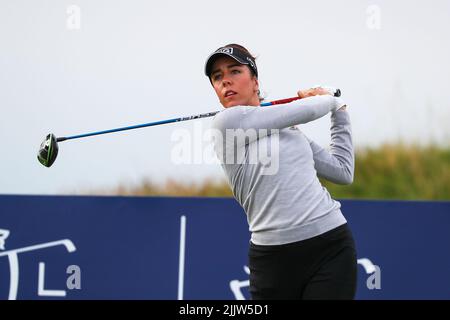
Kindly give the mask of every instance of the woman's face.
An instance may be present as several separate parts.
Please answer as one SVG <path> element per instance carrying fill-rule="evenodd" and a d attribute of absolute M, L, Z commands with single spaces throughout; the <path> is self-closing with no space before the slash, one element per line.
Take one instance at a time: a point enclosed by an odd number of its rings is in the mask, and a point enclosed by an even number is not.
<path fill-rule="evenodd" d="M 260 104 L 258 93 L 259 85 L 258 80 L 251 72 L 247 65 L 239 64 L 236 60 L 225 56 L 217 58 L 212 67 L 211 80 L 212 84 L 221 104 L 226 108 L 227 108 L 239 105 L 254 106 L 259 106 Z"/>

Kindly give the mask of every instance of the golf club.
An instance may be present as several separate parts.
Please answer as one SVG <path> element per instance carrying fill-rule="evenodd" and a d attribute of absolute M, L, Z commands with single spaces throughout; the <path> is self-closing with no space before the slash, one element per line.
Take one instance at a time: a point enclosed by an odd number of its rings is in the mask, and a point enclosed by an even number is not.
<path fill-rule="evenodd" d="M 65 137 L 57 137 L 51 133 L 46 136 L 45 140 L 41 144 L 37 156 L 40 163 L 49 168 L 54 162 L 58 154 L 58 142 L 62 142 L 68 140 L 81 138 L 91 136 L 104 134 L 147 127 L 165 124 L 169 123 L 185 121 L 209 117 L 214 116 L 221 111 L 212 112 L 189 116 L 147 123 L 136 125 L 89 133 Z M 283 99 L 264 103 L 260 103 L 262 107 L 288 103 L 300 99 L 300 97 L 295 97 L 291 98 Z M 341 93 L 340 89 L 336 89 L 329 87 L 322 87 L 322 88 L 326 89 L 335 96 L 340 97 Z"/>

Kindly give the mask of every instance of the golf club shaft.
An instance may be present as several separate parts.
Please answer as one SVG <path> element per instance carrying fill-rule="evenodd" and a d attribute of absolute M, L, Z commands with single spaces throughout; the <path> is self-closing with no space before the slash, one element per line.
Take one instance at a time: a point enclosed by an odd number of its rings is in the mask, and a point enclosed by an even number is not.
<path fill-rule="evenodd" d="M 98 135 L 116 132 L 135 129 L 165 124 L 196 119 L 204 118 L 214 116 L 221 111 L 215 111 L 213 112 L 206 113 L 185 117 L 175 118 L 171 119 L 153 122 L 136 125 L 95 132 L 77 135 L 66 137 L 58 137 L 56 141 L 60 142 L 68 140 L 81 138 Z M 262 107 L 288 103 L 302 98 L 298 97 L 294 97 L 292 98 L 282 99 L 264 103 L 260 103 Z M 340 91 L 341 90 L 337 89 L 332 93 L 336 96 L 340 96 Z"/>
<path fill-rule="evenodd" d="M 66 140 L 75 139 L 91 136 L 104 134 L 122 131 L 135 129 L 159 125 L 170 123 L 190 120 L 202 118 L 209 117 L 213 116 L 220 111 L 216 111 L 212 112 L 195 115 L 186 117 L 176 118 L 159 121 L 130 126 L 101 131 L 83 134 L 66 137 L 58 137 L 56 142 L 61 142 Z"/>

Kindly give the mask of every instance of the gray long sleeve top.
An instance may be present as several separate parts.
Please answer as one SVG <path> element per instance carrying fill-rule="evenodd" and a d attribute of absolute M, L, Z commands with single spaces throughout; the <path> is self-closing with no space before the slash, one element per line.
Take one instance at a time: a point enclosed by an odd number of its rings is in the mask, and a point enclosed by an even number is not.
<path fill-rule="evenodd" d="M 344 105 L 342 99 L 327 95 L 306 98 L 282 105 L 266 107 L 238 106 L 224 109 L 214 117 L 212 128 L 221 134 L 221 140 L 216 137 L 214 147 L 234 196 L 246 213 L 252 242 L 258 245 L 276 245 L 294 242 L 314 237 L 347 222 L 340 210 L 340 203 L 332 199 L 328 191 L 321 184 L 318 175 L 338 184 L 349 184 L 353 181 L 354 159 L 350 121 L 347 111 L 337 110 Z M 331 111 L 331 147 L 329 151 L 324 149 L 305 136 L 295 125 L 310 122 L 327 114 Z"/>

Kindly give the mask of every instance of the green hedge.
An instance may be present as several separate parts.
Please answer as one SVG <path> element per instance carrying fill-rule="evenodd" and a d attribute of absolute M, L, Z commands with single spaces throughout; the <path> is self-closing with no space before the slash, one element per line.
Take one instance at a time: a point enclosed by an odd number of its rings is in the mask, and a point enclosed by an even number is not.
<path fill-rule="evenodd" d="M 348 186 L 340 186 L 321 180 L 335 198 L 393 199 L 414 200 L 450 200 L 450 149 L 433 146 L 423 147 L 398 145 L 387 145 L 374 149 L 367 149 L 356 152 L 354 183 Z"/>
<path fill-rule="evenodd" d="M 376 148 L 369 148 L 357 150 L 356 154 L 355 173 L 353 184 L 346 186 L 337 185 L 321 179 L 334 198 L 369 199 L 435 200 L 450 200 L 450 148 L 431 146 L 422 147 L 398 144 L 394 145 L 386 145 Z M 232 194 L 225 180 L 217 181 L 210 179 L 200 183 L 180 183 L 170 178 L 164 185 L 155 184 L 146 178 L 141 184 L 133 187 L 123 185 L 103 193 L 123 195 L 147 195 L 223 197 L 231 197 Z"/>

